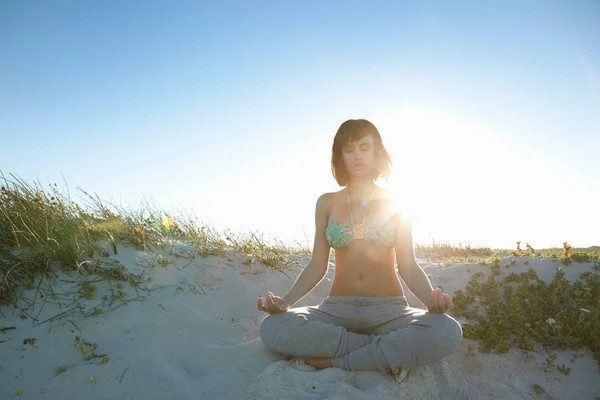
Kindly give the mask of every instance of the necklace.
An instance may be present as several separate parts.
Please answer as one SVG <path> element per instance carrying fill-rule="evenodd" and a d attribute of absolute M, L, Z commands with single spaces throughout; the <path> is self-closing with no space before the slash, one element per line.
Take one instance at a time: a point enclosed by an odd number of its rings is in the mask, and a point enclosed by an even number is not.
<path fill-rule="evenodd" d="M 348 193 L 348 200 L 350 220 L 353 230 L 353 239 L 364 239 L 364 224 L 370 207 L 366 208 L 362 223 L 358 224 L 354 224 L 352 212 L 349 191 Z M 371 195 L 366 199 L 361 199 L 361 205 L 364 207 L 368 205 L 370 206 L 370 199 Z"/>

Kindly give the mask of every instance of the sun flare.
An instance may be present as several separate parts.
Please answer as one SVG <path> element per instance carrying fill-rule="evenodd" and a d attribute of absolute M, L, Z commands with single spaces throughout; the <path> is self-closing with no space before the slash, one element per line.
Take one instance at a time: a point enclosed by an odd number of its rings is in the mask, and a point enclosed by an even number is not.
<path fill-rule="evenodd" d="M 440 239 L 455 243 L 465 238 L 471 237 L 475 228 L 474 219 L 490 213 L 489 201 L 476 201 L 477 194 L 465 196 L 461 193 L 473 182 L 484 182 L 490 179 L 489 162 L 480 150 L 485 144 L 486 138 L 471 125 L 451 113 L 428 110 L 407 110 L 400 112 L 385 112 L 373 117 L 382 136 L 384 144 L 392 156 L 393 166 L 391 177 L 387 186 L 398 210 L 410 215 L 414 221 L 413 234 L 417 242 L 426 243 Z M 496 171 L 491 174 L 504 174 L 506 171 Z"/>

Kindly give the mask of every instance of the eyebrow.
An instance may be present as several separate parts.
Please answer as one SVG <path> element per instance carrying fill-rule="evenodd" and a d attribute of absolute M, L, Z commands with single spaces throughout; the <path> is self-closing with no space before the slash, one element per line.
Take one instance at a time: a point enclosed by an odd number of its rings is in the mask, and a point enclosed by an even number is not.
<path fill-rule="evenodd" d="M 349 146 L 358 145 L 362 146 L 365 145 L 371 145 L 374 143 L 371 141 L 367 141 L 361 142 L 360 140 L 358 141 L 347 142 L 345 146 Z"/>

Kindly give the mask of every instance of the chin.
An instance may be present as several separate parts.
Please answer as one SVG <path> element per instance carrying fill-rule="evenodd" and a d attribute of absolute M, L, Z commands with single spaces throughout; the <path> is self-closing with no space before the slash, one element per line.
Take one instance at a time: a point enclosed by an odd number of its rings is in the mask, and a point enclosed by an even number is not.
<path fill-rule="evenodd" d="M 358 178 L 366 178 L 371 177 L 371 170 L 367 169 L 363 169 L 365 170 L 357 171 L 352 171 L 354 172 L 350 175 Z"/>

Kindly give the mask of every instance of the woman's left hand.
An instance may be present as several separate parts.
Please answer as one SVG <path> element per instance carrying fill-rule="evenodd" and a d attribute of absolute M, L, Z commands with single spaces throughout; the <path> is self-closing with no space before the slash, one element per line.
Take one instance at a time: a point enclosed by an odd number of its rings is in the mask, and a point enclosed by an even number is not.
<path fill-rule="evenodd" d="M 451 299 L 449 295 L 442 292 L 442 290 L 438 287 L 432 291 L 432 295 L 428 302 L 430 304 L 426 304 L 429 312 L 437 313 L 441 313 L 443 314 L 447 311 L 452 309 L 453 304 Z"/>

